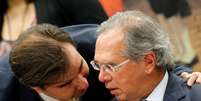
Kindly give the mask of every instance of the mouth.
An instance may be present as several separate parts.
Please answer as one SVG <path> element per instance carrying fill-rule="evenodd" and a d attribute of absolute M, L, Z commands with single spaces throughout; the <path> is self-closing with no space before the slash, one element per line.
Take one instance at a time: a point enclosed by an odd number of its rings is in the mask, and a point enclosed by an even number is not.
<path fill-rule="evenodd" d="M 105 84 L 105 87 L 109 90 L 112 95 L 117 96 L 121 93 L 121 90 L 114 85 L 108 84 L 109 83 Z"/>
<path fill-rule="evenodd" d="M 117 88 L 107 88 L 109 89 L 111 94 L 114 95 L 119 95 L 120 92 L 119 91 Z"/>
<path fill-rule="evenodd" d="M 76 95 L 76 97 L 79 97 L 85 94 L 86 90 L 80 90 Z"/>

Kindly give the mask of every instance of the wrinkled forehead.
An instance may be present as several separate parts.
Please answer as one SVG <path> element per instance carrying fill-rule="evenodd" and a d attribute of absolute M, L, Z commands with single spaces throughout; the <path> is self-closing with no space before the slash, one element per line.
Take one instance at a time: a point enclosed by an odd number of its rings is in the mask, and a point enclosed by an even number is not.
<path fill-rule="evenodd" d="M 96 44 L 95 55 L 95 59 L 107 58 L 110 57 L 114 56 L 119 55 L 123 52 L 125 46 L 124 45 L 125 35 L 123 31 L 119 29 L 113 28 L 113 29 L 102 32 L 98 38 Z"/>
<path fill-rule="evenodd" d="M 119 45 L 122 45 L 125 37 L 125 35 L 122 29 L 114 28 L 107 30 L 100 33 L 99 37 L 97 38 L 96 47 L 98 50 L 99 48 L 100 47 L 105 47 L 104 49 L 119 47 Z M 112 46 L 114 47 L 111 47 Z"/>

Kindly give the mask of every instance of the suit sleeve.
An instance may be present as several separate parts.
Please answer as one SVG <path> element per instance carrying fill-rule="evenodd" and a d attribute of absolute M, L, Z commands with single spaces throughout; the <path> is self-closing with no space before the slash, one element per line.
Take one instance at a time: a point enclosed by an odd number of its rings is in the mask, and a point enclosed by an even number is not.
<path fill-rule="evenodd" d="M 179 75 L 183 72 L 185 72 L 192 73 L 192 69 L 189 67 L 183 66 L 179 66 L 179 65 L 175 67 L 171 72 L 176 73 L 174 74 Z"/>

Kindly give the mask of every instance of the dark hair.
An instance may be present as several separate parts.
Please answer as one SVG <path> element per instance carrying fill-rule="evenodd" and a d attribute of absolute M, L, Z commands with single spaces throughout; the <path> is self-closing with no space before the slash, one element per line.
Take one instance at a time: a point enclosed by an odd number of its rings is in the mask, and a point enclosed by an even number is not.
<path fill-rule="evenodd" d="M 64 75 L 64 73 L 66 73 L 68 69 L 69 63 L 69 62 L 66 49 L 65 51 L 63 46 L 65 43 L 69 43 L 73 45 L 73 42 L 68 33 L 67 33 L 55 26 L 47 24 L 43 24 L 41 25 L 37 25 L 33 27 L 30 28 L 21 34 L 20 35 L 15 44 L 13 49 L 12 50 L 10 55 L 9 60 L 11 67 L 11 68 L 15 75 L 19 80 L 19 81 L 25 85 L 32 86 L 39 86 L 43 87 L 45 85 L 57 82 L 57 78 Z"/>

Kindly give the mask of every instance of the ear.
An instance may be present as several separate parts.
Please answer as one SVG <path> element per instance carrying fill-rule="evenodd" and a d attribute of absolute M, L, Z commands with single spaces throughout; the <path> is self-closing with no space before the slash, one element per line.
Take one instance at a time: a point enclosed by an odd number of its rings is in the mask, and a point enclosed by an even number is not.
<path fill-rule="evenodd" d="M 156 57 L 154 52 L 150 52 L 144 56 L 145 68 L 145 72 L 148 74 L 152 73 L 153 71 L 156 67 Z"/>

